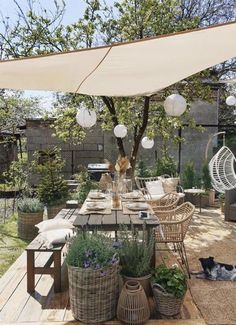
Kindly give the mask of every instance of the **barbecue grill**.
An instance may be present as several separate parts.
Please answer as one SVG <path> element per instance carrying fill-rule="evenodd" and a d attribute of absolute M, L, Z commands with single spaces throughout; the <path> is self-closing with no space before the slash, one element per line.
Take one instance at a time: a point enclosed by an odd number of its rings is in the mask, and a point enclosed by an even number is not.
<path fill-rule="evenodd" d="M 88 171 L 90 175 L 90 178 L 94 180 L 99 181 L 101 177 L 102 174 L 105 173 L 109 172 L 109 168 L 108 170 L 109 165 L 106 163 L 90 163 L 92 164 L 88 164 Z"/>

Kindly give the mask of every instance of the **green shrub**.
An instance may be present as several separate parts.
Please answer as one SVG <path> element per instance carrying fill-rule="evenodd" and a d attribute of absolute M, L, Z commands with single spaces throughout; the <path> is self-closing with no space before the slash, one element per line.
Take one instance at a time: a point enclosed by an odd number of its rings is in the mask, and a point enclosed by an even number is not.
<path fill-rule="evenodd" d="M 183 186 L 185 189 L 189 189 L 195 186 L 196 178 L 196 174 L 195 170 L 194 163 L 193 161 L 188 161 L 185 166 L 182 177 L 182 182 Z"/>
<path fill-rule="evenodd" d="M 186 275 L 176 266 L 169 268 L 162 264 L 162 265 L 159 266 L 155 268 L 154 273 L 152 278 L 152 282 L 159 284 L 166 292 L 172 294 L 176 297 L 179 298 L 183 297 L 187 289 L 187 286 Z"/>
<path fill-rule="evenodd" d="M 211 179 L 209 170 L 208 163 L 209 162 L 205 161 L 202 168 L 202 178 L 203 186 L 205 190 L 210 190 L 212 187 L 211 183 Z"/>
<path fill-rule="evenodd" d="M 33 164 L 34 168 L 37 172 L 41 174 L 41 177 L 38 186 L 37 191 L 39 199 L 44 203 L 50 206 L 51 205 L 59 204 L 64 202 L 68 196 L 68 186 L 63 176 L 61 175 L 63 166 L 64 166 L 64 162 L 61 158 L 59 148 L 55 147 L 54 148 L 45 150 L 46 151 L 36 152 L 34 156 L 35 158 Z"/>
<path fill-rule="evenodd" d="M 113 248 L 111 239 L 103 234 L 94 233 L 92 234 L 87 232 L 85 233 L 80 233 L 74 238 L 70 241 L 69 246 L 68 252 L 66 258 L 67 264 L 76 267 L 87 268 L 98 269 L 118 263 L 119 259 L 115 249 Z"/>
<path fill-rule="evenodd" d="M 79 185 L 75 193 L 73 193 L 72 198 L 78 200 L 79 204 L 80 202 L 82 205 L 91 189 L 98 189 L 99 185 L 99 183 L 92 180 L 91 180 L 88 172 L 87 169 L 83 168 L 79 173 L 75 175 L 76 180 L 78 181 Z"/>
<path fill-rule="evenodd" d="M 174 158 L 168 155 L 165 155 L 158 159 L 155 165 L 154 170 L 153 176 L 158 176 L 166 174 L 172 176 L 176 175 L 177 171 L 177 167 Z"/>
<path fill-rule="evenodd" d="M 44 205 L 40 202 L 38 198 L 23 198 L 18 201 L 18 209 L 22 212 L 29 213 L 40 212 L 44 210 Z"/>
<path fill-rule="evenodd" d="M 148 169 L 144 161 L 140 160 L 136 169 L 136 176 L 141 177 L 149 177 L 151 176 L 151 172 L 150 169 Z"/>
<path fill-rule="evenodd" d="M 127 230 L 122 230 L 121 233 L 122 245 L 119 251 L 120 259 L 122 267 L 122 274 L 127 276 L 134 277 L 141 277 L 150 274 L 151 264 L 151 259 L 153 255 L 154 239 L 152 235 L 148 240 L 143 237 L 143 239 L 141 242 L 138 237 L 138 232 L 133 229 L 131 233 L 131 238 Z"/>

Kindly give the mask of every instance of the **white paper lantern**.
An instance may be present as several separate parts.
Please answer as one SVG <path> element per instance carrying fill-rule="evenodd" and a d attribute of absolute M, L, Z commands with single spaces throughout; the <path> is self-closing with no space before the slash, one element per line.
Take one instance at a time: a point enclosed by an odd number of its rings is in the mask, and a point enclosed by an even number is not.
<path fill-rule="evenodd" d="M 127 130 L 126 126 L 125 126 L 122 124 L 118 124 L 114 129 L 114 133 L 117 138 L 124 138 L 127 134 Z"/>
<path fill-rule="evenodd" d="M 184 97 L 178 94 L 173 94 L 169 96 L 168 96 L 164 102 L 164 108 L 168 116 L 178 116 L 182 115 L 185 111 L 187 107 L 187 105 L 186 101 Z"/>
<path fill-rule="evenodd" d="M 144 137 L 141 142 L 143 148 L 147 149 L 151 149 L 154 145 L 154 140 L 152 139 L 147 138 L 149 137 Z"/>
<path fill-rule="evenodd" d="M 232 106 L 236 105 L 236 97 L 235 97 L 231 95 L 226 98 L 226 103 L 228 106 Z"/>
<path fill-rule="evenodd" d="M 84 128 L 89 128 L 95 125 L 96 123 L 97 118 L 96 116 L 96 112 L 92 110 L 88 110 L 87 108 L 83 107 L 81 107 L 78 111 L 76 115 L 76 120 L 79 125 Z"/>

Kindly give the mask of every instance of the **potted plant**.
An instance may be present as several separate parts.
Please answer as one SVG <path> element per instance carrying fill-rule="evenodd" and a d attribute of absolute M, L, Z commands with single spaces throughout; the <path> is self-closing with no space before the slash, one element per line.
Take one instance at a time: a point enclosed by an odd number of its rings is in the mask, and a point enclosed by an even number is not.
<path fill-rule="evenodd" d="M 44 206 L 39 200 L 38 198 L 23 198 L 18 201 L 18 237 L 22 239 L 28 240 L 32 240 L 33 239 L 37 236 L 38 230 L 35 226 L 37 224 L 43 220 L 43 216 Z"/>
<path fill-rule="evenodd" d="M 216 190 L 212 189 L 211 178 L 209 170 L 208 163 L 209 162 L 205 161 L 202 168 L 202 180 L 203 186 L 206 191 L 206 192 L 208 195 L 208 204 L 211 206 L 213 206 L 215 201 L 215 191 Z"/>
<path fill-rule="evenodd" d="M 121 246 L 119 250 L 120 259 L 121 267 L 122 265 L 121 273 L 125 282 L 129 280 L 138 280 L 143 287 L 147 296 L 150 296 L 151 292 L 150 282 L 151 274 L 151 262 L 154 252 L 154 238 L 155 237 L 151 236 L 147 239 L 145 235 L 145 226 L 144 228 L 142 237 L 141 241 L 137 233 L 139 232 L 134 229 L 132 229 L 131 233 L 124 229 L 121 232 Z"/>
<path fill-rule="evenodd" d="M 169 268 L 162 264 L 155 268 L 152 279 L 152 287 L 156 305 L 158 311 L 162 314 L 167 316 L 171 316 L 175 315 L 179 313 L 187 290 L 187 281 L 186 276 L 177 266 L 173 266 Z"/>
<path fill-rule="evenodd" d="M 64 165 L 64 161 L 61 159 L 60 152 L 59 148 L 55 147 L 54 148 L 39 152 L 36 152 L 34 156 L 35 158 L 33 165 L 35 169 L 41 176 L 38 184 L 37 191 L 39 198 L 47 207 L 48 219 L 54 218 L 57 213 L 63 208 L 65 207 L 65 203 L 68 196 L 69 189 L 67 183 L 64 178 L 62 174 L 62 169 Z"/>
<path fill-rule="evenodd" d="M 109 237 L 101 234 L 94 233 L 92 234 L 87 232 L 85 233 L 79 233 L 76 237 L 69 241 L 68 250 L 66 260 L 68 268 L 69 284 L 69 293 L 72 313 L 75 319 L 79 320 L 85 323 L 101 323 L 113 318 L 116 314 L 116 310 L 119 292 L 119 259 Z"/>

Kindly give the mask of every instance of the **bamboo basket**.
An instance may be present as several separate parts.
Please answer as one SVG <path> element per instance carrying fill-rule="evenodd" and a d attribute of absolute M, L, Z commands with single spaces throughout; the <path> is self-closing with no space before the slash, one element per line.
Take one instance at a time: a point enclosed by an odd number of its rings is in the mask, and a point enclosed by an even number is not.
<path fill-rule="evenodd" d="M 165 291 L 159 284 L 154 283 L 152 286 L 153 293 L 155 300 L 157 311 L 161 314 L 167 316 L 173 316 L 179 314 L 182 304 L 183 304 L 184 296 L 182 298 L 178 298 L 171 294 L 166 292 Z"/>
<path fill-rule="evenodd" d="M 143 288 L 138 281 L 132 280 L 128 280 L 123 287 L 119 298 L 117 310 L 117 318 L 122 322 L 126 324 L 132 325 L 141 324 L 148 320 L 150 316 L 150 311 L 148 301 L 145 293 Z"/>
<path fill-rule="evenodd" d="M 38 229 L 34 226 L 43 220 L 43 211 L 39 212 L 29 213 L 25 213 L 19 210 L 18 211 L 18 237 L 22 239 L 29 240 L 33 240 L 37 235 L 38 233 Z"/>
<path fill-rule="evenodd" d="M 97 270 L 75 267 L 68 265 L 69 289 L 71 310 L 74 318 L 85 323 L 100 323 L 111 319 L 115 317 L 119 291 L 119 265 L 113 265 L 113 266 Z"/>

